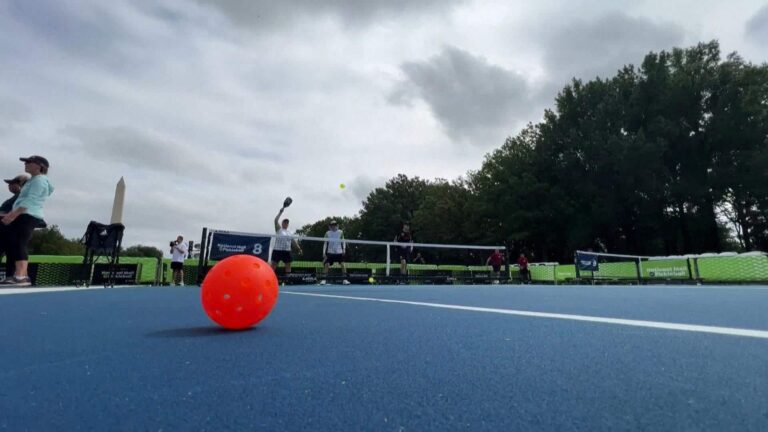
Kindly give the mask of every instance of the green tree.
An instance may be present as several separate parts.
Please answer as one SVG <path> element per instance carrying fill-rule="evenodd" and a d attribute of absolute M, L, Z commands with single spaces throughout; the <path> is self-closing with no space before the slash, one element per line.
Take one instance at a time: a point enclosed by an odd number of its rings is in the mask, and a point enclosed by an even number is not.
<path fill-rule="evenodd" d="M 29 253 L 32 255 L 67 255 L 82 256 L 84 252 L 84 247 L 79 239 L 67 239 L 60 231 L 58 225 L 52 225 L 43 229 L 39 229 L 34 231 L 29 243 Z"/>
<path fill-rule="evenodd" d="M 363 202 L 363 207 L 360 213 L 360 233 L 368 239 L 373 240 L 391 241 L 399 231 L 402 222 L 412 220 L 416 212 L 424 200 L 428 182 L 418 177 L 409 178 L 404 174 L 400 174 L 389 180 L 383 188 L 375 188 Z M 422 227 L 414 226 L 414 230 L 418 230 Z"/>
<path fill-rule="evenodd" d="M 469 174 L 468 183 L 472 195 L 471 208 L 471 221 L 475 229 L 475 242 L 481 244 L 506 243 L 519 249 L 532 249 L 537 246 L 546 249 L 544 245 L 548 240 L 554 218 L 549 218 L 564 201 L 557 199 L 549 186 L 539 181 L 535 164 L 535 149 L 540 136 L 538 126 L 530 125 L 515 137 L 507 139 L 503 146 L 487 155 L 480 169 Z"/>
<path fill-rule="evenodd" d="M 163 252 L 155 247 L 151 246 L 139 245 L 135 245 L 127 248 L 121 251 L 120 255 L 127 257 L 146 257 L 163 258 Z"/>
<path fill-rule="evenodd" d="M 766 199 L 768 192 L 765 181 L 768 176 L 768 111 L 768 65 L 756 66 L 744 62 L 737 54 L 731 54 L 718 70 L 717 81 L 710 99 L 712 115 L 707 126 L 709 138 L 713 149 L 713 162 L 711 174 L 715 192 L 724 199 L 719 203 L 719 211 L 732 225 L 740 247 L 747 251 L 766 247 Z"/>

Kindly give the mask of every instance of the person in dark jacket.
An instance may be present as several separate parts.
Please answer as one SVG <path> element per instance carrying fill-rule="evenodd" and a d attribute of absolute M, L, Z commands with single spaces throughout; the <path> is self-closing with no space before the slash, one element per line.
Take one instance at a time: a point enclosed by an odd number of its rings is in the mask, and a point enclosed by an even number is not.
<path fill-rule="evenodd" d="M 21 174 L 11 179 L 6 179 L 4 180 L 8 185 L 9 192 L 13 195 L 0 205 L 0 218 L 11 212 L 14 204 L 23 186 L 29 179 L 29 175 L 25 174 Z M 6 226 L 0 223 L 0 260 L 6 253 L 5 235 L 2 232 L 7 229 Z M 5 269 L 5 275 L 8 276 L 13 275 L 15 269 L 14 262 L 6 256 Z"/>

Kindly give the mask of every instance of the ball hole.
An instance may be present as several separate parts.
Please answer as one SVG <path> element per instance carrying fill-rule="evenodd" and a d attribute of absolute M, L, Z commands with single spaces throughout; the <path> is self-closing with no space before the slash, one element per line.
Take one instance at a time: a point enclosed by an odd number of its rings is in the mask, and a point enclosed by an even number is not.
<path fill-rule="evenodd" d="M 260 303 L 262 302 L 263 298 L 263 294 L 259 294 L 257 298 L 257 302 Z"/>
<path fill-rule="evenodd" d="M 243 307 L 241 306 L 237 306 L 236 309 L 237 312 L 241 312 L 243 311 Z"/>
<path fill-rule="evenodd" d="M 230 294 L 224 294 L 223 296 L 224 300 L 229 300 L 231 298 Z"/>

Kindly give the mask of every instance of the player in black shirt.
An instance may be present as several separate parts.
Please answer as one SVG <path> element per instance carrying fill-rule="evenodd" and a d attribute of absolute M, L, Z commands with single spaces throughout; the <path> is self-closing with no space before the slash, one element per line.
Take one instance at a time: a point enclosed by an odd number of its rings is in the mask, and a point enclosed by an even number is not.
<path fill-rule="evenodd" d="M 397 252 L 399 254 L 400 264 L 400 274 L 404 280 L 407 276 L 407 264 L 410 260 L 413 249 L 413 240 L 409 222 L 404 222 L 400 233 L 395 237 L 394 242 L 398 243 L 402 243 L 402 245 L 398 245 Z"/>

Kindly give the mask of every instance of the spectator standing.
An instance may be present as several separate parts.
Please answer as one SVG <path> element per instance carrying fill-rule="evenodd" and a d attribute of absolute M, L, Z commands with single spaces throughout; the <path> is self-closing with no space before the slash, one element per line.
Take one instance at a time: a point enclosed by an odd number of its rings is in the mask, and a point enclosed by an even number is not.
<path fill-rule="evenodd" d="M 170 243 L 172 258 L 171 267 L 173 275 L 173 283 L 176 285 L 182 285 L 184 280 L 183 268 L 185 259 L 186 259 L 188 250 L 186 245 L 183 240 L 184 240 L 183 236 L 179 235 L 176 240 Z"/>
<path fill-rule="evenodd" d="M 17 198 L 14 202 L 10 212 L 2 216 L 0 223 L 6 226 L 2 235 L 2 243 L 6 245 L 6 250 L 9 260 L 14 262 L 14 275 L 8 275 L 0 282 L 1 286 L 31 286 L 31 281 L 28 275 L 28 245 L 34 228 L 45 227 L 44 212 L 44 204 L 48 197 L 53 193 L 54 189 L 48 178 L 47 174 L 50 166 L 48 160 L 41 156 L 35 155 L 19 159 L 24 163 L 25 171 L 32 177 L 22 187 Z"/>

